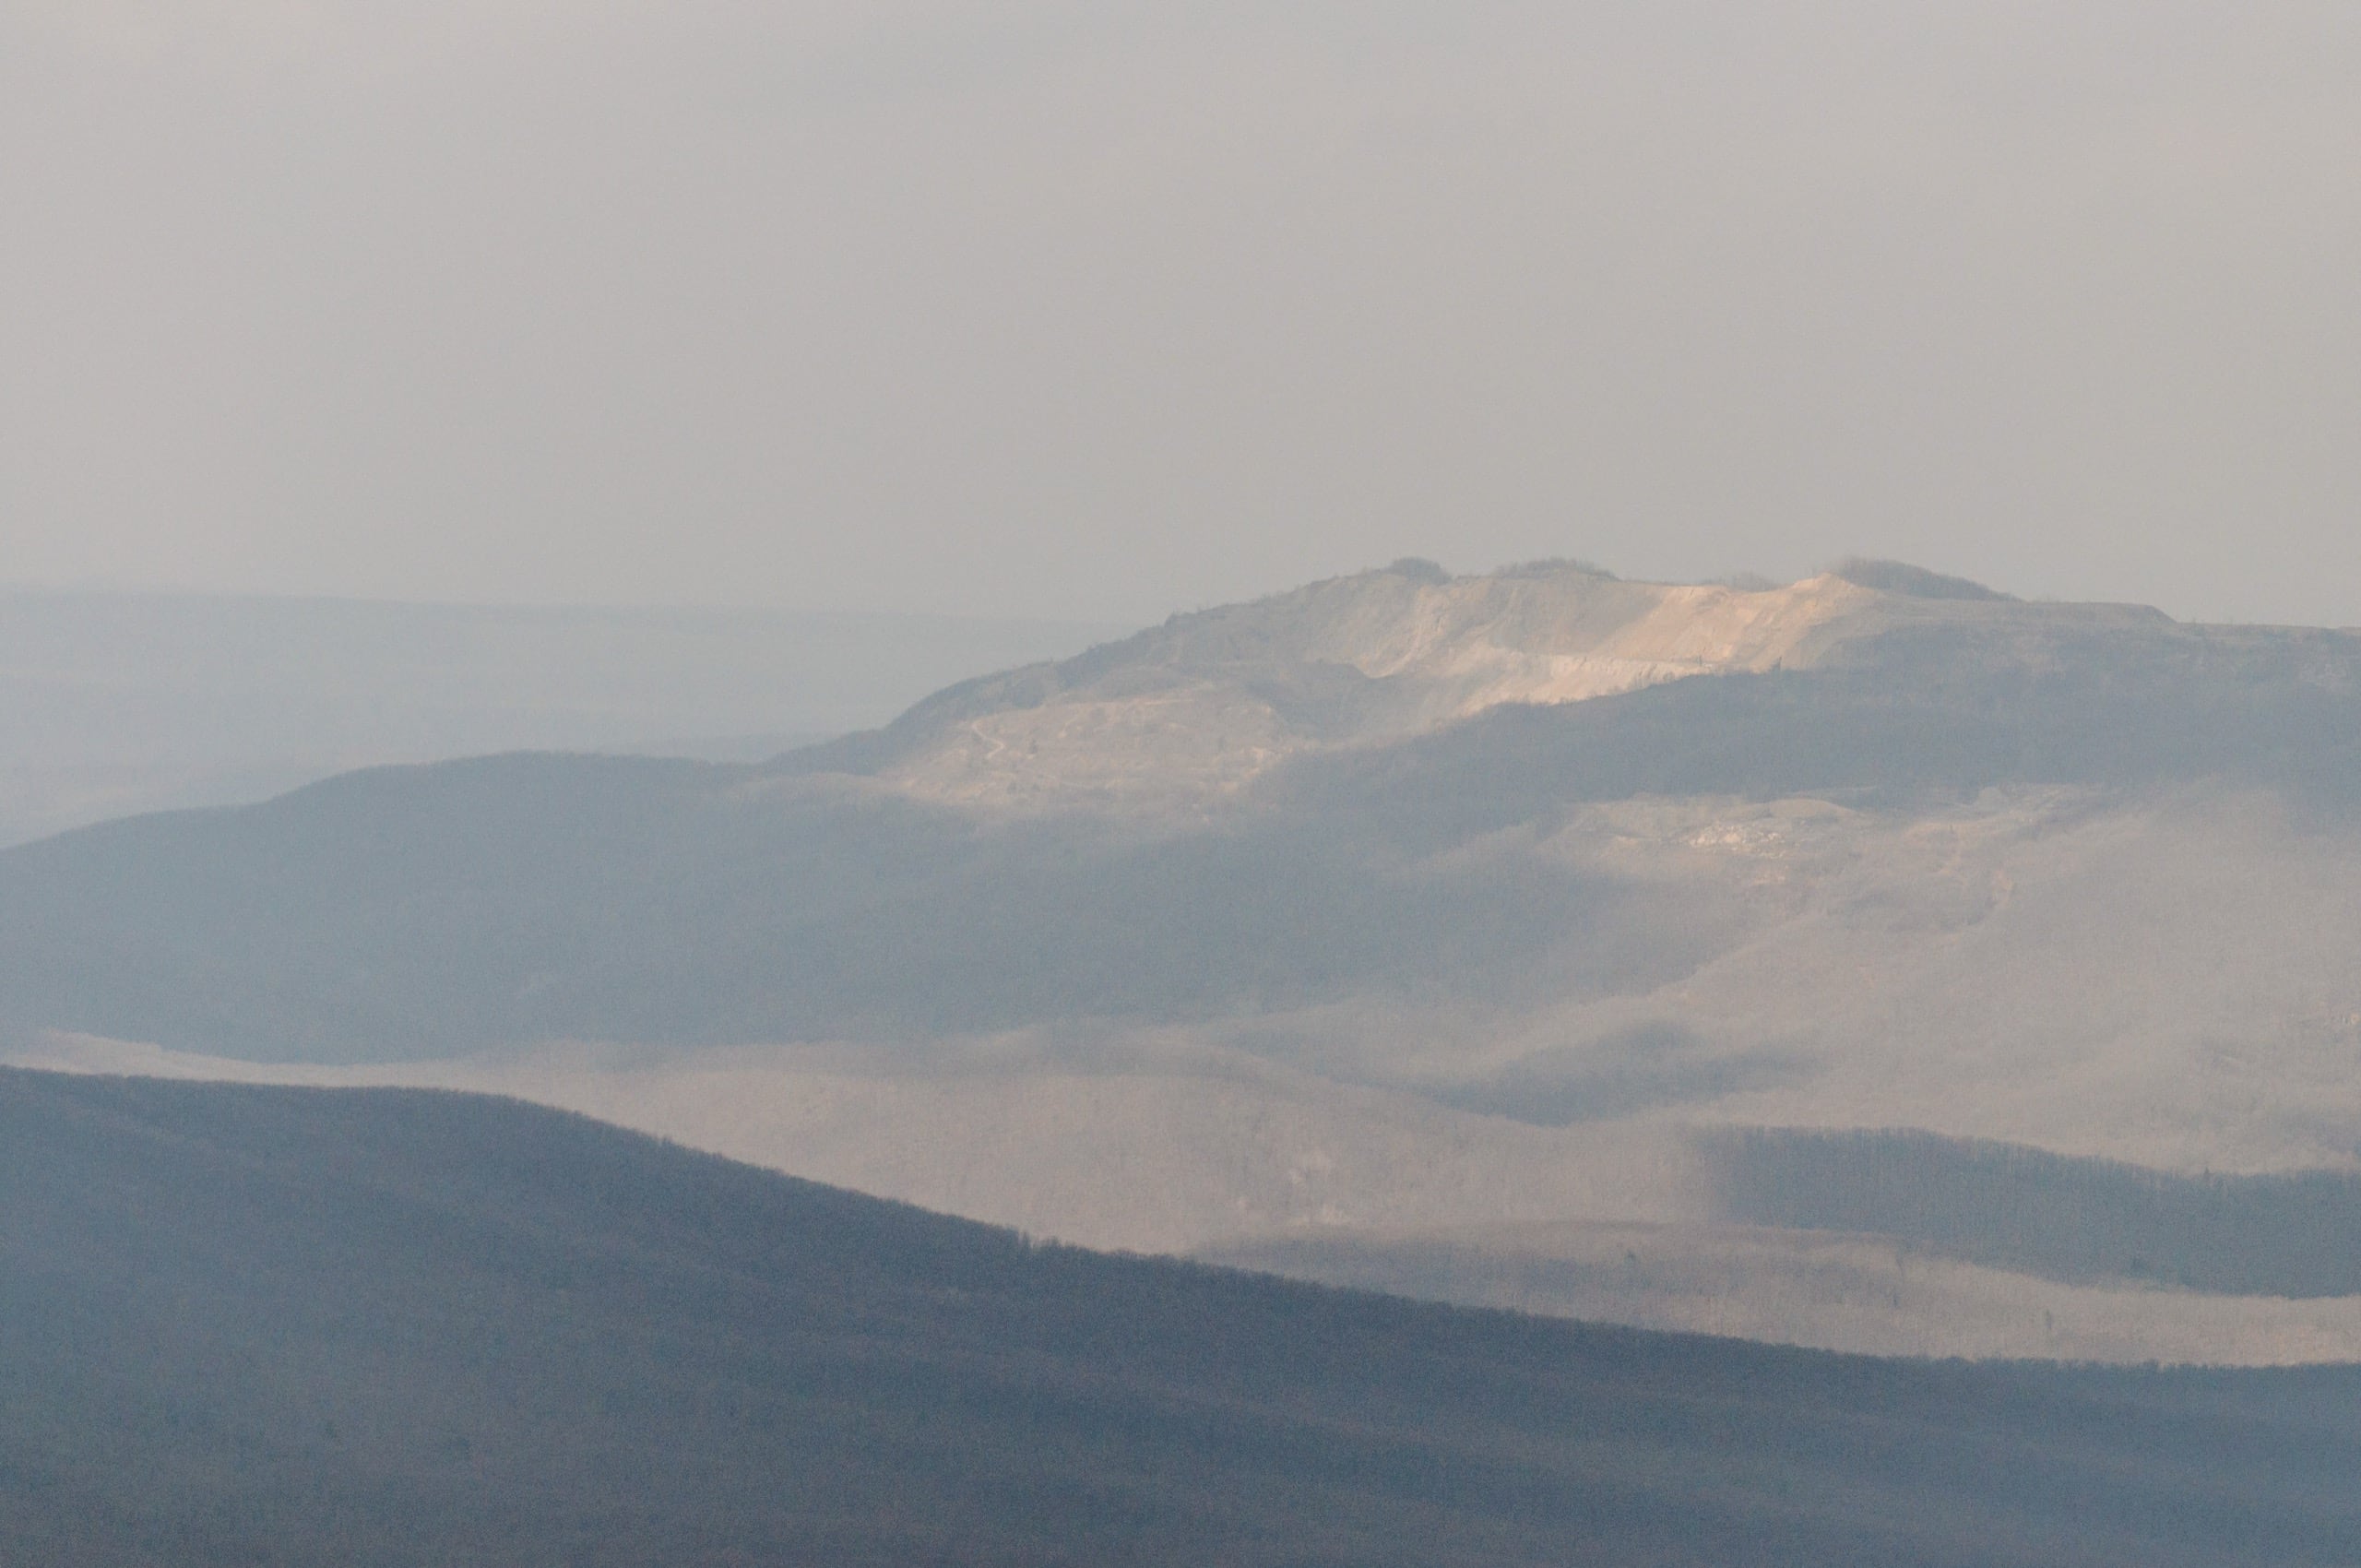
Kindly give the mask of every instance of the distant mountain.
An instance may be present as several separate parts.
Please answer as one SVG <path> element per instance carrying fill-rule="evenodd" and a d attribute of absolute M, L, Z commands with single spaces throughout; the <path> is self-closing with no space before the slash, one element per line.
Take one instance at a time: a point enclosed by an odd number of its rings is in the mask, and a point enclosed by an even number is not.
<path fill-rule="evenodd" d="M 1809 659 L 1877 597 L 1836 576 L 1762 591 L 1628 583 L 1583 564 L 1543 564 L 1481 577 L 1452 578 L 1428 563 L 1408 562 L 1243 605 L 1186 615 L 1070 660 L 970 682 L 920 704 L 884 732 L 812 754 L 804 766 L 853 764 L 921 797 L 1003 806 L 1195 804 L 1233 793 L 1283 761 L 1309 751 L 1427 734 L 1503 704 L 1559 705 L 1625 692 L 1684 676 L 1765 670 Z"/>
<path fill-rule="evenodd" d="M 0 844 L 15 843 L 132 811 L 251 802 L 353 767 L 524 749 L 655 752 L 746 761 L 881 721 L 949 680 L 1079 648 L 1112 628 L 941 616 L 649 609 L 478 607 L 291 598 L 0 591 Z"/>
<path fill-rule="evenodd" d="M 1464 579 L 1416 562 L 1187 617 L 1076 657 L 952 686 L 881 729 L 747 765 L 528 754 L 350 774 L 248 809 L 133 818 L 0 853 L 0 1018 L 21 1062 L 151 1067 L 493 1086 L 795 1170 L 1098 1245 L 1219 1251 L 1333 1277 L 1845 1347 L 2240 1361 L 2361 1358 L 2361 1294 L 2282 1299 L 2239 1274 L 2156 1275 L 2132 1208 L 2094 1245 L 2106 1268 L 2060 1274 L 1959 1206 L 2000 1203 L 1955 1139 L 2183 1176 L 2354 1171 L 2361 1139 L 2361 636 L 2329 630 L 2189 626 L 2139 606 L 2033 604 L 1895 564 L 1857 563 L 1786 588 L 1653 585 L 1560 563 Z M 1865 1230 L 1966 1270 L 1917 1303 L 1859 1257 L 1820 1270 L 1824 1228 L 1738 1191 L 1716 1140 L 1742 1128 L 1926 1133 L 1899 1155 L 1928 1193 Z M 1681 1275 L 1591 1268 L 1626 1226 L 1656 1226 Z"/>
<path fill-rule="evenodd" d="M 2329 1564 L 2361 1555 L 2350 1455 L 2361 1436 L 2361 1372 L 2185 1372 L 1892 1363 L 1415 1305 L 1172 1263 L 1086 1253 L 750 1170 L 515 1102 L 439 1094 L 205 1087 L 0 1072 L 0 1559 L 89 1568 L 293 1564 L 1150 1563 L 1426 1564 Z"/>
<path fill-rule="evenodd" d="M 1544 733 L 1596 754 L 1615 772 L 1553 786 L 1557 799 L 1612 797 L 1636 790 L 1777 791 L 1796 781 L 1822 789 L 2101 779 L 2133 783 L 2261 753 L 2266 762 L 2349 763 L 2354 751 L 2313 731 L 2361 694 L 2361 638 L 2346 633 L 2186 626 L 2141 606 L 2023 604 L 1975 584 L 1891 563 L 1859 563 L 1787 587 L 1761 588 L 1630 583 L 1582 564 L 1548 563 L 1463 579 L 1414 562 L 1253 602 L 1185 616 L 1072 659 L 970 682 L 922 702 L 884 731 L 807 754 L 801 767 L 863 772 L 917 797 L 1004 808 L 1206 806 L 1309 754 L 1390 755 L 1387 743 L 1432 739 L 1427 751 L 1498 764 L 1465 722 L 1488 714 L 1516 734 Z M 2265 706 L 2225 734 L 2193 732 L 2259 700 Z M 1677 683 L 1679 695 L 1636 704 L 1596 701 Z M 1742 727 L 1715 758 L 1696 752 L 1731 724 Z M 1300 789 L 1327 781 L 1331 769 L 1313 766 Z M 1918 754 L 1937 735 L 1950 738 L 1931 759 Z"/>

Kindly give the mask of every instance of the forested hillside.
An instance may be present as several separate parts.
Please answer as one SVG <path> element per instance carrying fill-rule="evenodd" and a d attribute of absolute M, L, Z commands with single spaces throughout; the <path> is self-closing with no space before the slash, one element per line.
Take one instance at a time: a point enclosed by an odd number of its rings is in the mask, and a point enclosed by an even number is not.
<path fill-rule="evenodd" d="M 1912 1133 L 1811 1133 L 1751 1129 L 1712 1141 L 1718 1199 L 1725 1217 L 1752 1224 L 1896 1236 L 1931 1249 L 2044 1277 L 2074 1280 L 2136 1277 L 2210 1291 L 2284 1297 L 2361 1296 L 2361 1175 L 2335 1170 L 2253 1176 L 2180 1176 L 2115 1162 L 2063 1158 L 2036 1149 L 1946 1140 Z"/>
<path fill-rule="evenodd" d="M 828 1563 L 2334 1563 L 2361 1553 L 2349 1458 L 2361 1433 L 2361 1372 L 2173 1373 L 1892 1363 L 1428 1307 L 1169 1263 L 1099 1256 L 777 1177 L 515 1102 L 443 1094 L 176 1085 L 3 1072 L 0 1089 L 0 1559 L 74 1565 Z"/>

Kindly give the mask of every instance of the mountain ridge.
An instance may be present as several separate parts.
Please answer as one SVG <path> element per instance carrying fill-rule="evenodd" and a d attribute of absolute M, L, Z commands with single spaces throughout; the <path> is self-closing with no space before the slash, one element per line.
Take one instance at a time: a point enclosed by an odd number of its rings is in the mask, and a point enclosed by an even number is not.
<path fill-rule="evenodd" d="M 2342 632 L 2183 625 L 2149 610 L 1880 591 L 1830 576 L 1780 588 L 1631 585 L 1573 564 L 1475 580 L 1405 565 L 1191 618 L 1082 657 L 953 688 L 880 732 L 753 766 L 527 754 L 353 775 L 251 809 L 124 821 L 0 854 L 0 1020 L 22 1061 L 148 1044 L 188 1063 L 402 1072 L 560 1102 L 801 1172 L 1109 1246 L 1193 1249 L 1363 1239 L 1358 1270 L 1406 1231 L 1445 1243 L 1520 1227 L 1725 1224 L 1684 1182 L 1695 1138 L 1721 1128 L 1916 1132 L 2187 1174 L 2348 1172 L 2361 1157 L 2361 639 Z M 1879 1321 L 1874 1270 L 1813 1271 L 1808 1242 L 1770 1223 L 1736 1251 L 1707 1235 L 1680 1278 L 1750 1289 L 1727 1260 L 1786 1248 L 1784 1276 L 1850 1292 L 1845 1339 L 1789 1297 L 1739 1315 L 1812 1343 L 2053 1354 L 2052 1286 L 2003 1248 L 1918 1317 Z M 2349 1296 L 2236 1318 L 2247 1275 L 2204 1275 L 2239 1289 L 2182 1302 L 2109 1275 L 2079 1344 L 2114 1357 L 2278 1359 L 2346 1343 Z M 1604 649 L 1767 662 L 1552 702 L 1492 701 L 1504 625 L 1534 630 L 1526 673 Z M 1932 1144 L 1899 1157 L 1930 1189 L 1918 1212 L 1978 1215 L 2011 1199 Z M 2118 1205 L 2101 1249 L 2119 1268 L 2145 1220 Z M 1612 1312 L 1690 1311 L 1608 1290 Z M 2106 1183 L 2065 1173 L 2065 1191 L 2100 1203 Z"/>
<path fill-rule="evenodd" d="M 854 772 L 910 796 L 987 809 L 1207 810 L 1235 798 L 1280 764 L 1310 753 L 1418 739 L 1503 707 L 1563 707 L 1696 677 L 1823 671 L 1923 677 L 1928 665 L 1975 644 L 1981 672 L 2042 676 L 2101 646 L 2135 659 L 2241 664 L 2293 662 L 2303 676 L 2343 691 L 2361 679 L 2361 638 L 2334 630 L 2189 626 L 2144 605 L 2033 603 L 1899 563 L 1857 561 L 1787 586 L 1634 583 L 1583 563 L 1546 562 L 1460 578 L 1417 562 L 1327 580 L 1244 604 L 1192 612 L 1072 659 L 963 683 L 920 703 L 882 731 L 777 759 L 780 772 Z"/>

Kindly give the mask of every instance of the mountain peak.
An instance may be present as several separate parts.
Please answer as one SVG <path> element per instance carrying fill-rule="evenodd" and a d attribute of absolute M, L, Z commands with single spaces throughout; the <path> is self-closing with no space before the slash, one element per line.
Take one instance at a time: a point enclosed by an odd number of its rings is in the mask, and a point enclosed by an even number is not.
<path fill-rule="evenodd" d="M 1620 695 L 1667 682 L 1894 659 L 2047 668 L 2064 639 L 2128 636 L 2116 655 L 2138 663 L 2160 651 L 2144 641 L 2177 624 L 2157 612 L 2129 606 L 2027 603 L 1968 580 L 1892 561 L 1857 560 L 1784 586 L 1749 577 L 1703 583 L 1636 582 L 1576 559 L 1542 561 L 1460 576 L 1430 561 L 1408 559 L 1246 602 L 1195 612 L 1063 661 L 1032 666 L 955 686 L 912 709 L 886 730 L 792 758 L 791 772 L 850 770 L 905 796 L 986 810 L 1202 811 L 1240 793 L 1278 764 L 1307 752 L 1406 741 L 1508 705 L 1555 707 Z"/>
<path fill-rule="evenodd" d="M 1906 563 L 1875 558 L 1849 557 L 1832 569 L 1831 575 L 1880 592 L 1916 599 L 1975 600 L 1993 602 L 2018 602 L 2014 598 L 1964 577 L 1939 573 Z"/>
<path fill-rule="evenodd" d="M 1506 704 L 1556 705 L 1610 695 L 1683 677 L 1811 663 L 1847 616 L 1880 600 L 1880 591 L 1831 573 L 1780 587 L 1629 582 L 1583 561 L 1544 561 L 1460 577 L 1428 561 L 1408 560 L 1244 603 L 1194 612 L 1071 659 L 967 683 L 921 705 L 878 739 L 876 776 L 894 788 L 926 798 L 992 808 L 1195 806 L 1236 792 L 1279 761 L 1309 749 L 1408 738 Z"/>

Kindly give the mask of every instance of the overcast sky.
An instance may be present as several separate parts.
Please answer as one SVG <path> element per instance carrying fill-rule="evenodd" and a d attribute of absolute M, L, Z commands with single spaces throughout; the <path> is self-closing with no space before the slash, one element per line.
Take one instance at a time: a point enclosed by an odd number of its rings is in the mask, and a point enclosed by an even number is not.
<path fill-rule="evenodd" d="M 0 579 L 476 600 L 720 601 L 1144 620 L 1415 552 L 1461 570 L 1572 553 L 1634 576 L 1799 575 L 1851 552 L 1896 555 L 2031 594 L 2149 600 L 2185 616 L 2361 623 L 2361 12 L 2354 1 L 1369 0 L 848 0 L 737 5 L 685 0 L 0 0 Z"/>

